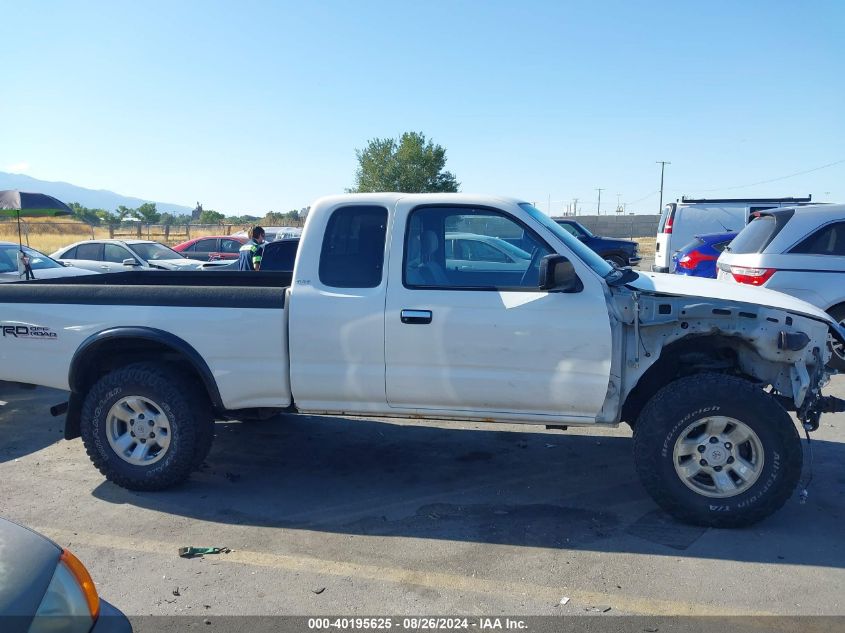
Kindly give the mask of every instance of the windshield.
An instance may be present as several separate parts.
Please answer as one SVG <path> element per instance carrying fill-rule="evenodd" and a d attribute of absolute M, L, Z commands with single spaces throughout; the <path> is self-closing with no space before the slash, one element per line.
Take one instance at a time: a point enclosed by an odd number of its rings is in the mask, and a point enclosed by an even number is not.
<path fill-rule="evenodd" d="M 16 245 L 0 245 L 0 273 L 14 272 L 18 271 L 17 259 L 20 248 Z M 34 270 L 39 270 L 55 268 L 62 268 L 62 265 L 43 254 L 33 249 L 27 247 L 23 247 L 23 251 L 30 259 L 31 268 Z"/>
<path fill-rule="evenodd" d="M 185 257 L 181 254 L 161 244 L 155 243 L 138 243 L 127 245 L 143 259 L 148 261 L 181 259 Z"/>
<path fill-rule="evenodd" d="M 557 220 L 556 222 L 563 228 L 575 236 L 582 235 L 590 237 L 594 235 L 585 227 L 576 221 L 570 220 Z"/>
<path fill-rule="evenodd" d="M 609 283 L 613 283 L 622 279 L 623 271 L 615 268 L 544 213 L 529 203 L 520 203 L 519 206 L 545 227 L 553 233 L 586 264 Z"/>

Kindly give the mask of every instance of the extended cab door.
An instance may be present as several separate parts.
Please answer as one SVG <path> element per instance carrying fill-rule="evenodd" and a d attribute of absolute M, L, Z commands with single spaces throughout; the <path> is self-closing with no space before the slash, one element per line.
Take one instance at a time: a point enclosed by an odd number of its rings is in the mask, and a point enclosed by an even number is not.
<path fill-rule="evenodd" d="M 546 228 L 533 223 L 516 205 L 499 209 L 458 206 L 416 206 L 400 200 L 393 223 L 391 253 L 403 253 L 405 258 L 391 257 L 385 316 L 386 387 L 388 403 L 395 410 L 412 410 L 444 415 L 531 420 L 552 415 L 559 420 L 591 422 L 602 408 L 608 389 L 611 354 L 611 334 L 603 281 Z M 518 268 L 505 269 L 479 259 L 453 266 L 454 248 L 447 248 L 452 234 L 476 234 L 482 239 L 520 239 L 521 248 L 531 254 Z M 580 291 L 567 293 L 545 292 L 538 288 L 539 262 L 544 255 L 556 252 L 569 257 L 581 281 Z"/>
<path fill-rule="evenodd" d="M 299 410 L 314 412 L 350 412 L 382 411 L 386 408 L 384 377 L 384 306 L 386 282 L 384 271 L 388 207 L 372 204 L 351 204 L 347 201 L 317 214 L 309 220 L 308 237 L 303 237 L 295 266 L 289 313 L 289 341 L 292 390 Z"/>

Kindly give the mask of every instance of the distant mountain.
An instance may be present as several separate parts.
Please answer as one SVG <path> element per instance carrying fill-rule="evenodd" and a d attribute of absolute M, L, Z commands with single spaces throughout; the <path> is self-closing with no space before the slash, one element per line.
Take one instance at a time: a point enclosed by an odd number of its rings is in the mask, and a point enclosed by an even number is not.
<path fill-rule="evenodd" d="M 155 202 L 158 211 L 176 214 L 191 214 L 192 208 L 185 206 L 132 197 L 125 196 L 106 190 L 95 190 L 79 187 L 65 182 L 54 182 L 39 180 L 25 175 L 0 172 L 0 190 L 15 189 L 26 191 L 44 193 L 51 195 L 66 203 L 77 202 L 88 208 L 100 208 L 113 212 L 120 204 L 130 208 L 136 208 L 146 202 Z"/>

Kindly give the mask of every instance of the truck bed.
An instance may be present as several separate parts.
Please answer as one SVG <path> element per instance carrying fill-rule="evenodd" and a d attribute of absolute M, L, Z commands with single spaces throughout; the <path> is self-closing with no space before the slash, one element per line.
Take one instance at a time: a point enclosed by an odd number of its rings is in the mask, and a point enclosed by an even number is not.
<path fill-rule="evenodd" d="M 1 379 L 68 389 L 70 368 L 76 354 L 98 337 L 119 335 L 120 330 L 142 330 L 178 338 L 195 351 L 207 363 L 217 385 L 223 406 L 227 409 L 254 407 L 287 407 L 291 401 L 288 371 L 288 346 L 284 299 L 291 279 L 290 272 L 129 271 L 125 273 L 93 274 L 89 276 L 0 284 L 0 319 L 3 325 L 0 352 Z M 11 362 L 25 357 L 25 362 Z"/>

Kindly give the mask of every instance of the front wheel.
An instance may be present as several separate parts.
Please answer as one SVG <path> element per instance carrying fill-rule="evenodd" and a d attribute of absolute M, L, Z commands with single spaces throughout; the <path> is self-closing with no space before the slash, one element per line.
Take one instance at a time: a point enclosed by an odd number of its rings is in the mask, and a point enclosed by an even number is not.
<path fill-rule="evenodd" d="M 605 258 L 606 263 L 607 262 L 616 268 L 623 268 L 628 265 L 626 261 L 621 257 L 617 255 L 612 255 Z"/>
<path fill-rule="evenodd" d="M 93 385 L 84 402 L 81 419 L 81 436 L 87 452 L 93 463 L 108 480 L 130 490 L 160 490 L 184 481 L 201 462 L 209 450 L 213 437 L 213 418 L 210 407 L 198 390 L 175 373 L 156 363 L 135 363 L 110 372 Z"/>
<path fill-rule="evenodd" d="M 831 356 L 827 366 L 840 372 L 845 372 L 845 345 L 829 335 L 828 338 L 828 345 L 831 352 Z M 837 321 L 840 325 L 845 326 L 845 305 L 841 305 L 830 310 L 830 314 L 833 319 Z"/>
<path fill-rule="evenodd" d="M 736 377 L 717 374 L 699 374 L 674 381 L 658 392 L 645 406 L 634 428 L 634 448 L 636 468 L 646 490 L 665 511 L 684 522 L 713 527 L 743 527 L 757 522 L 778 510 L 794 491 L 801 474 L 803 456 L 798 432 L 787 412 L 771 397 L 748 381 Z"/>

